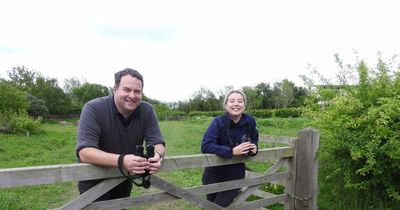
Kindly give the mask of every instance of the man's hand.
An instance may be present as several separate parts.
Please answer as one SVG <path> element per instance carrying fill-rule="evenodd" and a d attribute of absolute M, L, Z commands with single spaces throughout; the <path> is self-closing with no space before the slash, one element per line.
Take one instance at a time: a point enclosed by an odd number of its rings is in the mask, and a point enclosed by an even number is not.
<path fill-rule="evenodd" d="M 155 153 L 154 157 L 148 159 L 149 163 L 150 164 L 148 169 L 150 174 L 154 174 L 161 166 L 162 157 L 161 156 L 159 153 L 155 152 Z"/>
<path fill-rule="evenodd" d="M 149 160 L 148 162 L 147 159 L 139 156 L 131 155 L 133 154 L 129 154 L 124 156 L 123 165 L 126 170 L 132 173 L 137 174 L 144 174 L 145 172 L 145 170 L 149 170 L 150 166 Z"/>

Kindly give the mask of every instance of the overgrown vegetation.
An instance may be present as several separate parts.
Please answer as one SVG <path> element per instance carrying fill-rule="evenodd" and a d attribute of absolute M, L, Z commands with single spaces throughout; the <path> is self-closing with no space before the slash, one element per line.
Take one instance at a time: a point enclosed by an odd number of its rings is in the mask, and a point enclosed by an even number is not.
<path fill-rule="evenodd" d="M 367 67 L 366 63 L 362 60 L 355 65 L 342 65 L 342 61 L 337 57 L 338 63 L 342 70 L 339 78 L 341 83 L 339 88 L 323 100 L 322 106 L 309 105 L 311 115 L 315 121 L 314 126 L 321 130 L 321 145 L 319 154 L 320 170 L 319 183 L 320 181 L 319 205 L 320 209 L 399 209 L 400 203 L 400 91 L 400 77 L 398 66 L 392 67 L 393 60 L 384 62 L 379 56 L 376 67 Z M 316 91 L 314 97 L 321 97 L 320 92 Z M 325 84 L 324 88 L 334 87 Z"/>
<path fill-rule="evenodd" d="M 40 126 L 40 119 L 35 119 L 30 117 L 27 110 L 29 106 L 26 93 L 11 85 L 9 85 L 5 80 L 0 80 L 0 132 L 7 133 L 24 133 L 27 135 L 38 130 Z"/>

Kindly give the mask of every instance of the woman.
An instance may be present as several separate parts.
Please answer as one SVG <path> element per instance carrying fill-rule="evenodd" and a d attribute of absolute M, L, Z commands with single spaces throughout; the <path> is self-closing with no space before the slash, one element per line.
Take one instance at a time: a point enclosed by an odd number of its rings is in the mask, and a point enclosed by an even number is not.
<path fill-rule="evenodd" d="M 255 120 L 252 116 L 244 113 L 246 101 L 245 95 L 242 91 L 236 90 L 231 91 L 225 96 L 223 106 L 226 111 L 224 115 L 216 117 L 209 126 L 203 137 L 201 148 L 202 153 L 214 154 L 224 158 L 231 158 L 234 156 L 248 155 L 253 156 L 257 154 L 258 149 L 257 145 L 258 141 L 258 133 Z M 205 169 L 202 180 L 204 185 L 209 184 L 245 178 L 245 167 L 244 163 L 239 163 L 237 164 L 209 167 Z M 238 194 L 241 189 L 235 189 L 216 193 L 208 194 L 207 199 L 221 206 L 225 207 L 229 205 Z"/>

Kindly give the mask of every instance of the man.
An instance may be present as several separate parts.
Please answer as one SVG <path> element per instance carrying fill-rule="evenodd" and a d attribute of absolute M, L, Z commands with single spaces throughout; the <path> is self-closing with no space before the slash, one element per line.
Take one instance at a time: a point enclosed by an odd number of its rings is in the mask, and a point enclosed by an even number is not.
<path fill-rule="evenodd" d="M 156 115 L 151 105 L 142 101 L 143 81 L 143 77 L 138 71 L 128 68 L 115 73 L 115 82 L 112 95 L 98 98 L 90 101 L 84 105 L 81 115 L 78 130 L 76 152 L 79 161 L 106 167 L 118 167 L 118 161 L 122 169 L 134 174 L 144 174 L 146 169 L 151 174 L 155 173 L 160 167 L 165 150 L 163 137 L 161 133 Z M 123 182 L 96 200 L 97 201 L 113 199 L 130 196 L 132 186 L 132 182 L 128 179 Z M 155 151 L 154 157 L 147 160 L 146 158 L 134 155 L 137 145 L 142 145 L 144 140 L 147 145 L 154 145 Z M 101 180 L 79 181 L 78 188 L 81 194 L 100 182 Z"/>

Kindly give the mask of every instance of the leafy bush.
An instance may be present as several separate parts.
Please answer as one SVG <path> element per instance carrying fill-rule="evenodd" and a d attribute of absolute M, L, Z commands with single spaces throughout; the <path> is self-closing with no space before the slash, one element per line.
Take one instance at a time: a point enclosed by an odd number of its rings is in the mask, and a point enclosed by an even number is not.
<path fill-rule="evenodd" d="M 400 204 L 400 99 L 400 95 L 397 87 L 400 80 L 399 74 L 391 74 L 387 64 L 380 60 L 376 70 L 369 69 L 362 60 L 354 68 L 358 74 L 358 83 L 351 85 L 344 84 L 338 94 L 318 109 L 314 106 L 312 107 L 317 129 L 321 129 L 321 145 L 319 153 L 320 165 L 320 175 L 321 191 L 319 199 L 324 201 L 319 203 L 320 208 L 339 208 L 343 207 L 353 209 L 372 209 L 397 208 Z M 341 204 L 337 204 L 338 199 Z"/>
<path fill-rule="evenodd" d="M 0 132 L 9 133 L 23 133 L 29 135 L 39 130 L 41 125 L 41 118 L 34 119 L 29 116 L 26 111 L 21 111 L 17 113 L 18 112 L 9 111 L 0 113 Z"/>
<path fill-rule="evenodd" d="M 256 118 L 268 118 L 273 117 L 273 111 L 268 109 L 265 109 L 261 110 L 247 110 L 246 112 Z"/>
<path fill-rule="evenodd" d="M 29 106 L 29 101 L 28 101 L 26 92 L 22 91 L 3 80 L 0 80 L 0 112 L 6 112 L 10 111 L 17 112 L 20 110 L 27 110 Z"/>
<path fill-rule="evenodd" d="M 158 119 L 161 120 L 182 120 L 186 118 L 186 114 L 185 112 L 177 111 L 158 111 L 157 114 Z"/>
<path fill-rule="evenodd" d="M 274 117 L 282 118 L 286 118 L 293 117 L 293 118 L 300 117 L 302 114 L 302 109 L 298 108 L 281 108 L 283 109 L 278 109 L 274 110 Z"/>
<path fill-rule="evenodd" d="M 225 113 L 222 111 L 193 111 L 188 113 L 188 117 L 201 116 L 215 117 L 221 115 Z"/>

